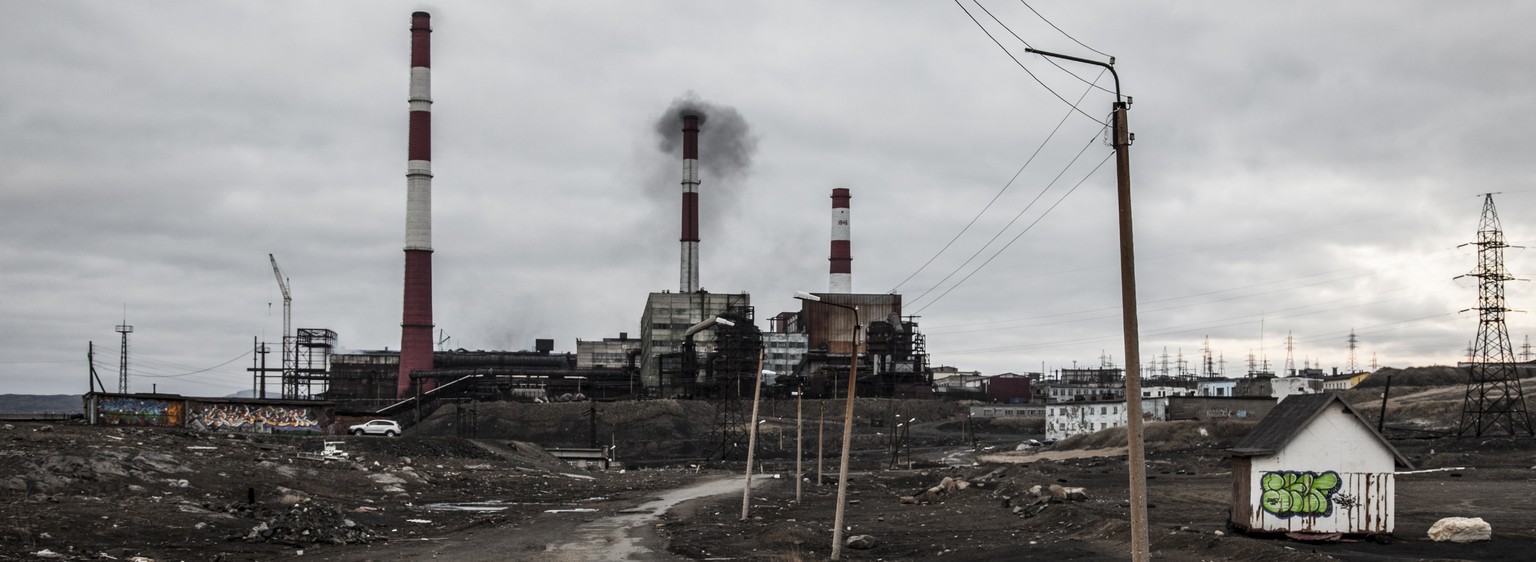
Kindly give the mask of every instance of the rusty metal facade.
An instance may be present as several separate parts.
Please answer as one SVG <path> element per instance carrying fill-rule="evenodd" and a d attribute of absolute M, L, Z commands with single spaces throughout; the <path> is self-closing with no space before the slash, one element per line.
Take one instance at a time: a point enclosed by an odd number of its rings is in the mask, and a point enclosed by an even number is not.
<path fill-rule="evenodd" d="M 801 300 L 802 308 L 799 319 L 800 326 L 807 333 L 809 349 L 845 355 L 851 352 L 855 316 L 853 312 L 827 303 L 835 303 L 859 308 L 858 317 L 866 330 L 872 321 L 887 320 L 893 316 L 900 317 L 902 310 L 902 296 L 898 294 L 853 294 L 815 293 L 823 302 Z"/>

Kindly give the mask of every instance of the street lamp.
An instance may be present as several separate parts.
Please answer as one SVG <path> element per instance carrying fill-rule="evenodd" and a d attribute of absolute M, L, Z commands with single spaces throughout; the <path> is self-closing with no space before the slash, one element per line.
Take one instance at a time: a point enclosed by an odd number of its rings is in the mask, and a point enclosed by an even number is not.
<path fill-rule="evenodd" d="M 1150 560 L 1144 448 L 1141 411 L 1140 366 L 1131 201 L 1130 193 L 1129 148 L 1132 137 L 1128 131 L 1127 115 L 1130 97 L 1122 99 L 1119 80 L 1112 56 L 1108 63 L 1027 48 L 1026 52 L 1103 67 L 1110 72 L 1115 82 L 1115 99 L 1112 116 L 1112 134 L 1117 163 L 1117 180 L 1124 343 L 1126 352 L 1126 382 L 1128 450 L 1132 561 L 1141 562 Z"/>
<path fill-rule="evenodd" d="M 841 457 L 838 484 L 832 546 L 830 559 L 839 560 L 843 545 L 843 525 L 846 507 L 848 469 L 850 456 L 856 385 L 856 376 L 858 360 L 858 338 L 861 325 L 857 307 L 822 300 L 820 296 L 799 290 L 794 297 L 804 301 L 817 302 L 852 311 L 854 315 L 854 322 L 850 352 L 850 369 L 846 399 Z"/>

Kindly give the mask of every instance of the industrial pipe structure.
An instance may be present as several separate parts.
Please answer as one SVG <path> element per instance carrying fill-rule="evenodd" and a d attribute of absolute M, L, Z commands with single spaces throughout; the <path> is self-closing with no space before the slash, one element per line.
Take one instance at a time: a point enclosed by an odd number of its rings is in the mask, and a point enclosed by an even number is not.
<path fill-rule="evenodd" d="M 846 188 L 835 188 L 832 192 L 831 239 L 829 274 L 829 293 L 852 293 L 851 262 L 850 190 Z"/>
<path fill-rule="evenodd" d="M 698 189 L 700 182 L 698 175 L 698 132 L 703 119 L 699 114 L 684 114 L 682 118 L 683 122 L 683 154 L 682 203 L 680 293 L 694 293 L 700 290 L 699 271 Z"/>
<path fill-rule="evenodd" d="M 397 398 L 410 394 L 412 381 L 410 375 L 413 371 L 433 369 L 433 355 L 431 207 L 431 114 L 430 75 L 430 14 L 416 11 L 412 14 L 411 37 L 411 60 L 409 94 L 409 119 L 404 287 L 402 329 L 397 387 Z M 432 386 L 432 379 L 423 379 L 418 384 Z"/>

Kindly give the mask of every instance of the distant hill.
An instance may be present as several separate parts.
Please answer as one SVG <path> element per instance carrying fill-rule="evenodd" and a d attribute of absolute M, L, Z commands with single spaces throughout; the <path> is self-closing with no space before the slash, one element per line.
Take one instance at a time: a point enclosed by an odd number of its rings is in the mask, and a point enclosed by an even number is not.
<path fill-rule="evenodd" d="M 1464 369 L 1446 366 L 1433 366 L 1431 367 L 1413 367 L 1405 369 L 1398 369 L 1387 367 L 1381 368 L 1359 384 L 1359 388 L 1372 388 L 1385 386 L 1389 377 L 1395 387 L 1421 386 L 1452 386 L 1463 385 L 1467 383 L 1468 372 Z"/>
<path fill-rule="evenodd" d="M 0 394 L 0 413 L 69 413 L 76 414 L 83 411 L 82 396 L 73 394 L 54 395 Z"/>

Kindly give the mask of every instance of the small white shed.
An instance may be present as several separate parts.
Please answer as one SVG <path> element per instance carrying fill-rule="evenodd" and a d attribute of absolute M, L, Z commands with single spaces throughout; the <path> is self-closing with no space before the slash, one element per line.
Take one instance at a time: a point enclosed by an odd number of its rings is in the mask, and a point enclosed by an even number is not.
<path fill-rule="evenodd" d="M 1336 393 L 1293 395 L 1283 400 L 1232 450 L 1233 500 L 1231 523 L 1244 531 L 1309 534 L 1390 534 L 1394 529 L 1395 491 L 1394 476 L 1397 466 L 1411 468 L 1411 464 Z"/>

